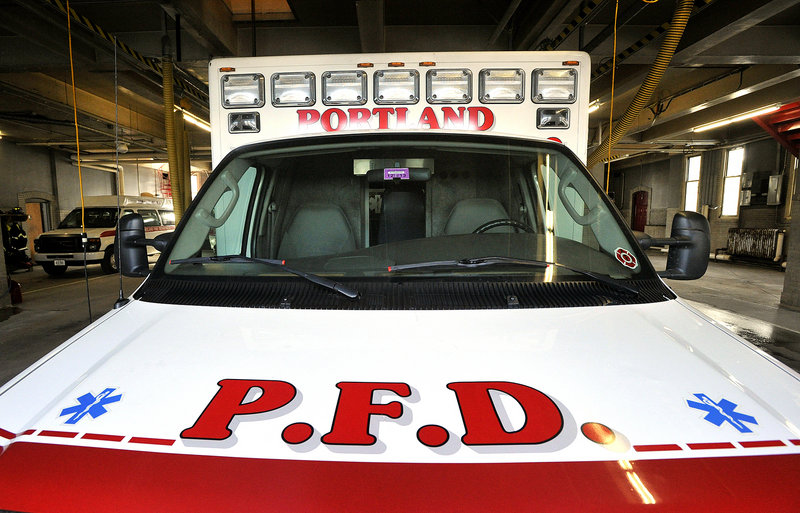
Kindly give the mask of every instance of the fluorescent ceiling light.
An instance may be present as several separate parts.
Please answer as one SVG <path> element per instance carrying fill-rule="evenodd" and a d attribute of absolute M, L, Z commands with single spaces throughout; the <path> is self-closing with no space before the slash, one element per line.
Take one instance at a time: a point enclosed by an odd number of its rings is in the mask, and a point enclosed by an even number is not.
<path fill-rule="evenodd" d="M 600 100 L 594 100 L 589 104 L 588 109 L 588 113 L 591 113 L 599 109 L 600 105 L 601 105 L 599 101 Z"/>
<path fill-rule="evenodd" d="M 202 119 L 182 109 L 180 109 L 182 113 L 184 121 L 189 123 L 206 131 L 211 132 L 211 128 L 209 123 Z"/>
<path fill-rule="evenodd" d="M 771 105 L 773 106 L 766 107 L 756 110 L 747 112 L 739 115 L 696 127 L 691 130 L 694 132 L 701 132 L 724 126 L 730 124 L 766 114 L 778 110 L 781 105 Z"/>

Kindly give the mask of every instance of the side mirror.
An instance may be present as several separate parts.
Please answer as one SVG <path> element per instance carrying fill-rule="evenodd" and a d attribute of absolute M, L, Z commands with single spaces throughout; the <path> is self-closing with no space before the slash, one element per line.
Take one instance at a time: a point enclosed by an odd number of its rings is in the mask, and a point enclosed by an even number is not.
<path fill-rule="evenodd" d="M 174 232 L 170 232 L 168 233 L 164 233 L 157 236 L 151 241 L 148 243 L 160 252 L 164 251 L 171 240 Z"/>
<path fill-rule="evenodd" d="M 123 275 L 131 277 L 143 277 L 149 275 L 149 267 L 146 246 L 150 245 L 159 251 L 164 251 L 172 237 L 172 233 L 161 234 L 154 239 L 147 239 L 145 235 L 144 224 L 142 216 L 138 214 L 129 214 L 122 217 L 119 222 L 119 239 L 115 239 L 115 246 L 118 250 L 118 264 Z"/>
<path fill-rule="evenodd" d="M 664 239 L 653 238 L 641 232 L 636 232 L 635 234 L 641 247 L 647 249 L 652 246 L 663 245 L 669 246 L 666 269 L 658 273 L 661 277 L 668 279 L 693 280 L 698 279 L 704 275 L 707 269 L 710 251 L 710 229 L 708 221 L 705 217 L 695 212 L 687 211 L 677 212 L 673 219 L 671 237 Z"/>
<path fill-rule="evenodd" d="M 133 213 L 123 216 L 119 221 L 119 237 L 115 242 L 115 246 L 119 252 L 118 264 L 123 275 L 131 277 L 141 277 L 146 276 L 149 272 L 149 267 L 145 245 L 142 241 L 146 240 L 144 228 L 144 223 L 141 215 Z"/>

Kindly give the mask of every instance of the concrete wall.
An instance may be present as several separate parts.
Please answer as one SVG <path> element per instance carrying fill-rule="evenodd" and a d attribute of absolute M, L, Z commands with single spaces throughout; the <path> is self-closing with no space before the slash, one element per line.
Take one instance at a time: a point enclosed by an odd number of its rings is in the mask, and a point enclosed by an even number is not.
<path fill-rule="evenodd" d="M 22 146 L 0 139 L 0 210 L 8 210 L 15 207 L 25 207 L 25 201 L 43 201 L 48 203 L 51 216 L 49 222 L 52 227 L 56 226 L 65 215 L 75 207 L 80 206 L 80 183 L 78 169 L 69 159 L 69 155 L 63 152 L 55 152 L 43 147 Z M 124 192 L 128 195 L 152 194 L 160 195 L 160 172 L 147 167 L 126 163 L 123 167 Z M 117 192 L 115 174 L 82 166 L 81 170 L 84 196 L 108 195 Z"/>

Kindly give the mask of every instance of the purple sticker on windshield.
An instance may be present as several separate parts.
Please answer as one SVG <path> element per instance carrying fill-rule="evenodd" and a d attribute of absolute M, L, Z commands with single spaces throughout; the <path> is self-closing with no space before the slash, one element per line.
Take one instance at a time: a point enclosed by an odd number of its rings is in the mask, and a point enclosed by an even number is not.
<path fill-rule="evenodd" d="M 390 180 L 397 179 L 406 180 L 410 179 L 410 172 L 409 168 L 384 168 L 384 180 Z"/>

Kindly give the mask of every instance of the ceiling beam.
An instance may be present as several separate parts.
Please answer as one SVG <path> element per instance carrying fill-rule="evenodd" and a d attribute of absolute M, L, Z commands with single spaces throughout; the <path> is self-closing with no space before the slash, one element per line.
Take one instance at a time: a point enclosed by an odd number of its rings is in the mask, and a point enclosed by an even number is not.
<path fill-rule="evenodd" d="M 166 0 L 161 2 L 162 8 L 172 16 L 180 13 L 181 19 L 181 28 L 188 32 L 214 56 L 238 56 L 238 37 L 231 13 L 224 1 L 220 0 Z"/>
<path fill-rule="evenodd" d="M 385 52 L 385 11 L 384 0 L 360 0 L 356 2 L 356 7 L 361 48 L 362 53 L 380 53 Z"/>
<path fill-rule="evenodd" d="M 733 94 L 715 101 L 713 105 L 692 112 L 656 126 L 640 133 L 640 140 L 644 142 L 658 140 L 681 134 L 691 132 L 692 128 L 730 117 L 776 103 L 784 103 L 796 99 L 800 90 L 800 70 L 796 70 L 794 78 L 776 84 L 760 90 L 756 93 L 741 91 L 745 94 Z"/>
<path fill-rule="evenodd" d="M 728 0 L 724 2 L 716 2 L 694 16 L 689 23 L 672 61 L 676 65 L 692 62 L 695 56 L 707 51 L 727 40 L 748 30 L 791 7 L 800 3 L 800 0 L 760 0 L 761 5 L 754 8 L 753 0 Z"/>

